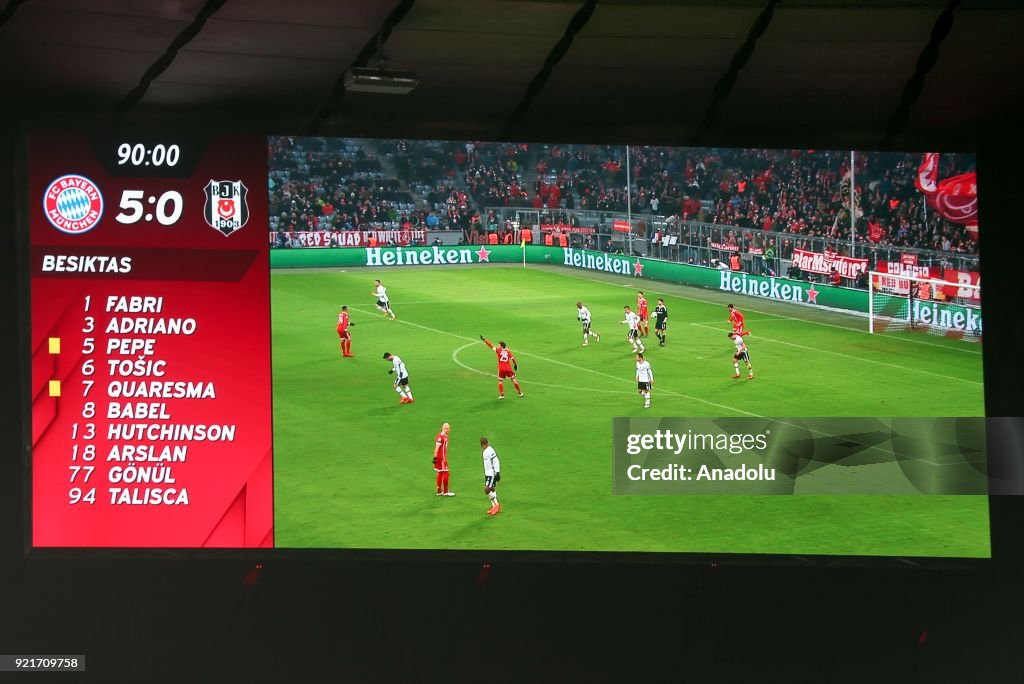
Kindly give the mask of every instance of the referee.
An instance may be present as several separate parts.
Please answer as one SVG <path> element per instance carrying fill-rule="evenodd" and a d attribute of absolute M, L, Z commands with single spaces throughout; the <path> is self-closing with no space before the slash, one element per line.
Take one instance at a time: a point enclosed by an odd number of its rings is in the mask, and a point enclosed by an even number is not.
<path fill-rule="evenodd" d="M 656 335 L 659 340 L 659 346 L 663 348 L 666 344 L 666 335 L 668 311 L 663 299 L 659 298 L 654 312 L 655 316 L 655 323 Z"/>

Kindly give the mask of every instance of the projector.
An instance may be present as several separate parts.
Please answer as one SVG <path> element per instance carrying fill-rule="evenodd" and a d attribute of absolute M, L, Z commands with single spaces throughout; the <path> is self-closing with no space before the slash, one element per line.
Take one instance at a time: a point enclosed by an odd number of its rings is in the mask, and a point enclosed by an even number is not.
<path fill-rule="evenodd" d="M 385 94 L 407 94 L 417 86 L 419 81 L 414 72 L 394 71 L 379 69 L 353 67 L 346 73 L 344 84 L 346 91 Z"/>

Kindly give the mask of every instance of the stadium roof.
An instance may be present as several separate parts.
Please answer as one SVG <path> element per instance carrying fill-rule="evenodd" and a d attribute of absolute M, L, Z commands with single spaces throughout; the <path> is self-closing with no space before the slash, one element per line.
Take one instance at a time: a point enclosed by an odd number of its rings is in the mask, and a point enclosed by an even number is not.
<path fill-rule="evenodd" d="M 1024 116 L 1024 4 L 1010 1 L 864 0 L 673 2 L 666 0 L 207 0 L 8 0 L 0 12 L 0 76 L 16 115 L 86 124 L 116 119 L 130 124 L 188 120 L 192 125 L 324 134 L 499 139 L 823 146 L 836 143 L 873 147 L 972 146 L 980 129 Z M 344 92 L 340 84 L 348 67 L 377 64 L 381 43 L 388 68 L 416 71 L 421 85 L 406 97 Z"/>

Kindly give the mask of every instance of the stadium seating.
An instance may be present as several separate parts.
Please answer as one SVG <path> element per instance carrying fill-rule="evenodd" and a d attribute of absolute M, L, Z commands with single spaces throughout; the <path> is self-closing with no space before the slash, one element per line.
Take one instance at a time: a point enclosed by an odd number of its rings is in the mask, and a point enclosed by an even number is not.
<path fill-rule="evenodd" d="M 415 141 L 368 141 L 279 138 L 271 143 L 271 229 L 305 230 L 354 228 L 367 224 L 407 225 L 470 230 L 479 225 L 484 207 L 522 207 L 542 210 L 577 209 L 623 211 L 627 209 L 625 148 L 620 145 L 531 145 L 506 143 Z M 630 148 L 629 171 L 632 191 L 628 201 L 633 212 L 728 226 L 739 231 L 742 245 L 744 229 L 758 229 L 806 236 L 808 240 L 849 239 L 849 152 L 688 148 L 636 146 Z M 855 182 L 859 206 L 855 239 L 890 248 L 912 248 L 964 254 L 977 254 L 976 234 L 926 208 L 913 183 L 920 155 L 871 152 L 856 154 Z M 956 154 L 943 154 L 940 178 L 970 170 Z M 783 259 L 794 248 L 793 238 L 786 238 L 777 245 Z"/>

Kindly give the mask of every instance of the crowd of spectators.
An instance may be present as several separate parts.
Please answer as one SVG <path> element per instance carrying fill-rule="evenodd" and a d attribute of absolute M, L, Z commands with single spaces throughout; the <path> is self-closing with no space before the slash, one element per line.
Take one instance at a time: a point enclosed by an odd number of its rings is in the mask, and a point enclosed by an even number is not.
<path fill-rule="evenodd" d="M 634 146 L 630 148 L 629 170 L 631 190 L 629 204 L 633 213 L 647 213 L 716 224 L 844 240 L 850 238 L 850 154 L 807 150 L 711 149 Z M 977 250 L 977 235 L 962 225 L 949 222 L 933 210 L 928 210 L 913 183 L 921 155 L 877 152 L 855 154 L 854 183 L 858 206 L 855 224 L 856 239 L 882 245 L 974 254 Z M 571 174 L 567 184 L 579 195 L 579 208 L 618 211 L 627 210 L 624 146 L 572 146 L 553 149 L 553 153 L 543 160 L 545 169 L 562 169 Z M 940 179 L 971 170 L 968 160 L 956 155 L 942 155 Z"/>
<path fill-rule="evenodd" d="M 531 197 L 523 181 L 529 146 L 524 144 L 498 143 L 467 143 L 465 156 L 455 158 L 454 162 L 462 172 L 465 185 L 474 202 L 480 207 L 496 206 L 531 207 Z"/>
<path fill-rule="evenodd" d="M 285 231 L 344 230 L 361 229 L 367 226 L 393 226 L 426 219 L 411 211 L 411 198 L 398 179 L 384 176 L 380 162 L 361 145 L 345 139 L 289 138 L 271 139 L 269 146 L 269 209 L 271 230 Z"/>
<path fill-rule="evenodd" d="M 481 232 L 497 227 L 490 217 L 480 217 L 487 206 L 535 209 L 549 215 L 567 211 L 566 223 L 573 221 L 573 209 L 624 212 L 628 206 L 635 214 L 665 217 L 682 239 L 686 239 L 685 220 L 723 226 L 722 241 L 737 240 L 743 248 L 766 249 L 766 238 L 753 230 L 782 233 L 774 247 L 784 259 L 805 240 L 807 248 L 822 244 L 822 237 L 849 242 L 850 154 L 845 152 L 633 146 L 629 148 L 629 187 L 627 191 L 626 148 L 620 145 L 530 145 L 514 143 L 383 141 L 376 147 L 355 140 L 278 138 L 270 143 L 271 226 L 283 230 L 342 230 L 374 225 L 460 229 Z M 913 182 L 921 157 L 914 154 L 872 152 L 855 154 L 854 182 L 858 208 L 855 224 L 856 241 L 886 247 L 905 247 L 976 255 L 978 235 L 928 209 Z M 942 154 L 939 179 L 972 170 L 970 157 Z M 389 158 L 394 177 L 387 177 L 372 149 Z"/>

